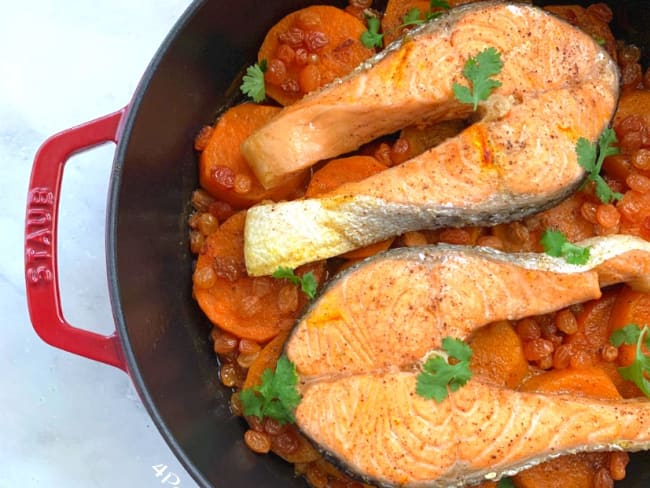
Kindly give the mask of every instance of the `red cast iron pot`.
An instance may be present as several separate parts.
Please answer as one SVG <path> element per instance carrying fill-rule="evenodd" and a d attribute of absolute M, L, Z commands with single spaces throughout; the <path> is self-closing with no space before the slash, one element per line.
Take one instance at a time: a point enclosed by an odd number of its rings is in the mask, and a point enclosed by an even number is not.
<path fill-rule="evenodd" d="M 191 192 L 197 187 L 196 156 L 192 142 L 201 126 L 213 122 L 219 110 L 239 100 L 238 82 L 233 83 L 252 60 L 268 28 L 287 13 L 314 2 L 294 0 L 257 1 L 197 0 L 192 4 L 167 37 L 146 72 L 130 104 L 119 111 L 55 135 L 44 143 L 35 158 L 29 190 L 26 220 L 26 276 L 28 304 L 34 328 L 43 340 L 58 348 L 118 367 L 129 374 L 149 413 L 174 452 L 199 485 L 223 487 L 306 487 L 306 483 L 294 476 L 292 467 L 273 456 L 256 457 L 242 443 L 243 423 L 228 411 L 229 391 L 220 384 L 209 336 L 210 325 L 191 298 L 191 273 L 193 257 L 189 254 L 187 220 Z M 107 141 L 117 142 L 109 196 L 106 236 L 109 288 L 117 330 L 111 335 L 105 336 L 71 326 L 63 317 L 59 298 L 56 256 L 57 208 L 64 164 L 73 153 Z M 617 35 L 647 48 L 650 1 L 610 1 L 615 14 Z M 650 472 L 644 468 L 649 456 L 636 454 L 630 466 L 628 478 L 621 486 L 650 487 Z"/>

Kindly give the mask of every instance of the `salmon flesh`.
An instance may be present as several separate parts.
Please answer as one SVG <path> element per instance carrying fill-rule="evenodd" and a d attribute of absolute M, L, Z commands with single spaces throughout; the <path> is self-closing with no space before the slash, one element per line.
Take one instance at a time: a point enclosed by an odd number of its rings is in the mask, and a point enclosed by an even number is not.
<path fill-rule="evenodd" d="M 570 265 L 564 259 L 536 253 L 505 253 L 487 248 L 444 245 L 393 249 L 370 258 L 335 277 L 297 323 L 285 346 L 286 355 L 296 366 L 304 396 L 295 414 L 298 426 L 323 452 L 358 476 L 378 485 L 419 487 L 460 485 L 512 474 L 556 455 L 585 451 L 650 447 L 650 402 L 632 405 L 512 392 L 473 381 L 440 404 L 416 396 L 415 375 L 430 353 L 440 349 L 443 337 L 467 338 L 478 328 L 495 321 L 510 320 L 547 313 L 601 296 L 601 287 L 620 282 L 647 283 L 650 276 L 650 243 L 634 236 L 616 235 L 588 239 L 578 244 L 590 247 L 590 258 L 586 265 Z M 619 412 L 634 412 L 635 416 L 646 415 L 642 429 L 630 421 L 629 425 L 612 421 Z"/>
<path fill-rule="evenodd" d="M 619 89 L 617 64 L 591 37 L 548 12 L 526 4 L 483 2 L 459 7 L 413 31 L 343 79 L 286 108 L 245 141 L 241 149 L 262 183 L 273 187 L 289 175 L 319 161 L 355 150 L 362 144 L 422 120 L 432 122 L 470 117 L 471 107 L 454 99 L 452 84 L 468 85 L 462 74 L 465 61 L 490 46 L 500 51 L 504 69 L 495 77 L 502 83 L 485 103 L 477 121 L 458 134 L 418 156 L 357 183 L 347 183 L 323 197 L 255 206 L 248 212 L 245 235 L 246 266 L 250 275 L 270 274 L 280 265 L 294 268 L 303 263 L 330 257 L 412 230 L 450 226 L 489 225 L 515 220 L 556 204 L 578 188 L 585 175 L 577 160 L 575 146 L 580 136 L 594 142 L 613 117 Z"/>

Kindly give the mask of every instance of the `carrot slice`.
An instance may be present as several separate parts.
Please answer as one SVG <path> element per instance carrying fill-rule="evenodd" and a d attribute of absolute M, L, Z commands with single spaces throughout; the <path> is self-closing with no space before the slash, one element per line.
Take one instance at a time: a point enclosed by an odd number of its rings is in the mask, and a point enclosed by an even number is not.
<path fill-rule="evenodd" d="M 284 344 L 290 331 L 283 331 L 266 345 L 260 352 L 259 356 L 249 367 L 243 388 L 250 388 L 260 384 L 262 374 L 267 369 L 274 370 L 277 362 L 282 352 Z M 306 463 L 314 461 L 320 458 L 319 454 L 310 443 L 291 426 L 286 426 L 282 429 L 292 431 L 290 435 L 297 446 L 289 452 L 283 450 L 277 436 L 272 436 L 272 451 L 287 461 L 293 463 Z"/>
<path fill-rule="evenodd" d="M 476 331 L 470 343 L 473 351 L 470 367 L 475 374 L 484 376 L 497 384 L 511 388 L 515 388 L 528 373 L 528 364 L 524 356 L 520 338 L 507 321 L 500 321 L 488 325 Z"/>
<path fill-rule="evenodd" d="M 282 352 L 284 344 L 288 336 L 289 330 L 280 332 L 280 333 L 263 347 L 258 356 L 249 367 L 243 386 L 244 389 L 253 387 L 259 385 L 261 381 L 261 376 L 266 369 L 274 370 L 277 362 Z"/>
<path fill-rule="evenodd" d="M 593 398 L 599 398 L 620 399 L 621 396 L 607 373 L 601 367 L 590 367 L 592 368 L 576 369 L 572 368 L 551 370 L 531 377 L 519 386 L 520 391 L 533 392 L 574 393 Z"/>
<path fill-rule="evenodd" d="M 592 364 L 597 364 L 601 361 L 602 357 L 600 353 L 605 345 L 609 344 L 610 330 L 609 324 L 610 316 L 616 297 L 616 291 L 606 291 L 600 299 L 590 301 L 584 304 L 581 311 L 576 314 L 576 319 L 579 330 L 575 333 L 567 336 L 565 342 L 571 346 L 571 352 L 575 355 L 579 353 L 586 354 Z"/>
<path fill-rule="evenodd" d="M 573 455 L 566 455 L 538 465 L 513 476 L 514 485 L 519 488 L 594 488 L 594 476 L 600 469 L 609 467 L 609 453 L 585 453 Z"/>
<path fill-rule="evenodd" d="M 267 69 L 265 76 L 266 95 L 283 105 L 288 105 L 296 101 L 306 94 L 347 74 L 364 60 L 375 53 L 360 43 L 361 34 L 367 29 L 363 23 L 352 15 L 336 7 L 321 5 L 314 5 L 291 13 L 274 25 L 267 34 L 258 53 L 258 61 L 267 60 Z"/>
<path fill-rule="evenodd" d="M 575 455 L 568 455 L 557 458 L 521 472 L 514 477 L 514 484 L 519 488 L 557 487 L 590 488 L 594 487 L 594 477 L 600 469 L 609 467 L 609 453 L 584 453 Z M 520 391 L 528 391 L 564 393 L 575 393 L 596 398 L 621 399 L 620 394 L 605 371 L 597 367 L 584 369 L 568 369 L 548 371 L 530 378 L 521 385 Z"/>
<path fill-rule="evenodd" d="M 360 181 L 366 178 L 386 169 L 387 167 L 372 156 L 360 155 L 334 159 L 330 161 L 314 173 L 307 187 L 305 194 L 305 198 L 315 198 L 336 189 L 344 183 Z"/>
<path fill-rule="evenodd" d="M 650 294 L 636 291 L 627 286 L 623 286 L 617 297 L 612 309 L 609 323 L 610 333 L 623 327 L 631 323 L 634 323 L 640 326 L 646 325 L 650 326 Z M 622 345 L 619 349 L 619 353 L 617 361 L 620 366 L 628 366 L 633 362 L 636 352 L 636 345 Z"/>
<path fill-rule="evenodd" d="M 263 343 L 275 337 L 283 331 L 290 329 L 297 315 L 307 302 L 306 296 L 293 285 L 284 280 L 276 279 L 269 276 L 252 278 L 246 274 L 243 247 L 244 238 L 243 233 L 246 213 L 242 211 L 232 216 L 221 225 L 218 230 L 208 237 L 199 256 L 194 274 L 193 292 L 200 307 L 214 324 L 238 337 L 254 340 Z M 312 270 L 319 284 L 324 277 L 324 262 L 302 266 L 295 272 L 300 275 Z"/>
<path fill-rule="evenodd" d="M 374 157 L 365 155 L 357 155 L 349 157 L 333 159 L 313 174 L 304 196 L 310 198 L 318 197 L 335 189 L 345 183 L 360 181 L 388 168 Z M 388 249 L 394 240 L 392 237 L 383 241 L 343 254 L 342 257 L 349 259 L 359 259 L 371 256 Z"/>
<path fill-rule="evenodd" d="M 295 198 L 301 194 L 308 172 L 302 172 L 288 177 L 286 182 L 270 190 L 265 190 L 249 167 L 240 150 L 241 143 L 256 129 L 263 125 L 282 109 L 277 107 L 258 105 L 250 103 L 245 103 L 229 109 L 216 123 L 200 156 L 199 165 L 199 175 L 200 185 L 213 196 L 238 208 L 246 208 L 265 199 L 279 200 Z"/>

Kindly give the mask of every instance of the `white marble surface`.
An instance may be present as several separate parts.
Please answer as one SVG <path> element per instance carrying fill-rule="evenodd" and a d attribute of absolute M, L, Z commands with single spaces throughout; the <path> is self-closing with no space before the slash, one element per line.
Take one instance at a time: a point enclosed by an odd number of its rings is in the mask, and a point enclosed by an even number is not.
<path fill-rule="evenodd" d="M 191 0 L 30 0 L 0 1 L 0 295 L 2 334 L 0 349 L 0 488 L 61 487 L 147 487 L 164 486 L 151 467 L 163 463 L 179 477 L 182 488 L 197 486 L 179 464 L 153 424 L 124 372 L 54 349 L 44 343 L 34 334 L 27 314 L 23 265 L 23 236 L 26 190 L 33 157 L 41 141 L 55 132 L 118 109 L 128 102 L 141 76 L 163 38 Z M 73 325 L 105 333 L 114 329 L 106 284 L 104 244 L 105 201 L 114 147 L 109 144 L 75 157 L 65 168 L 59 239 L 63 307 L 66 318 Z"/>

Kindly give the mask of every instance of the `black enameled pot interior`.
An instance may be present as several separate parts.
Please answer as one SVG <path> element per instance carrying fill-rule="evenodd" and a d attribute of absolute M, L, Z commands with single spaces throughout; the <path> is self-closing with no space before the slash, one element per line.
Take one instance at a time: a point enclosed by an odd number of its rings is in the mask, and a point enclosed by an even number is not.
<path fill-rule="evenodd" d="M 153 419 L 180 460 L 200 485 L 229 488 L 246 487 L 306 487 L 306 482 L 294 476 L 292 467 L 274 456 L 255 456 L 243 444 L 244 423 L 230 413 L 228 405 L 230 391 L 219 384 L 217 364 L 209 339 L 210 324 L 201 314 L 191 296 L 192 256 L 189 251 L 187 226 L 190 195 L 197 185 L 196 155 L 193 149 L 193 139 L 202 126 L 212 122 L 223 107 L 238 100 L 238 82 L 233 82 L 252 61 L 267 29 L 284 15 L 312 2 L 296 0 L 197 0 L 192 4 L 165 41 L 149 67 L 132 101 L 116 155 L 109 199 L 107 246 L 110 289 L 116 323 L 124 348 L 132 379 Z M 616 34 L 650 48 L 647 28 L 650 15 L 650 1 L 612 1 Z M 646 469 L 648 455 L 634 455 L 626 481 L 621 486 L 650 487 L 650 470 Z"/>

